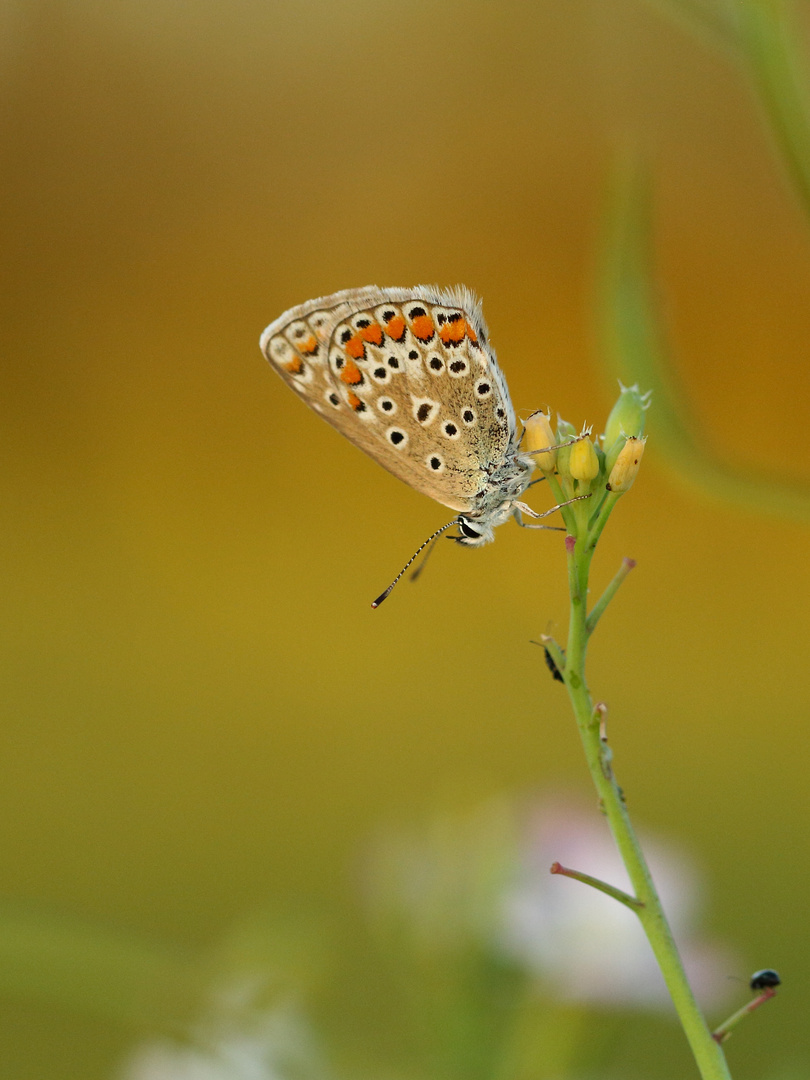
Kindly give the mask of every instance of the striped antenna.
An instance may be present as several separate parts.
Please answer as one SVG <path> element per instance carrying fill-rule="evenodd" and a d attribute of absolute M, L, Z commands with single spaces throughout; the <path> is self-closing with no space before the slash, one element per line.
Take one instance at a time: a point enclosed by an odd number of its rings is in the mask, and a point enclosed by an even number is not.
<path fill-rule="evenodd" d="M 401 578 L 425 548 L 449 528 L 458 525 L 459 519 L 454 519 L 437 530 L 423 542 L 385 591 L 373 601 L 371 605 L 372 609 L 378 608 L 391 592 Z"/>

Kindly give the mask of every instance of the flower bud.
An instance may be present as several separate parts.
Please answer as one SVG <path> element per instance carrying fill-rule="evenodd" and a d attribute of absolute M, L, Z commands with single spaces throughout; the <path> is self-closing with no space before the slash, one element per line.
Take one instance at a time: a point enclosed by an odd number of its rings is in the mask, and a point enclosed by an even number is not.
<path fill-rule="evenodd" d="M 599 474 L 599 461 L 591 438 L 585 437 L 575 443 L 570 450 L 569 470 L 572 477 L 576 480 L 589 483 Z"/>
<path fill-rule="evenodd" d="M 558 416 L 556 433 L 558 443 L 575 437 L 577 432 L 573 424 L 565 420 Z"/>
<path fill-rule="evenodd" d="M 627 492 L 632 485 L 638 472 L 646 441 L 646 438 L 630 437 L 624 443 L 609 474 L 607 489 L 619 493 Z"/>
<path fill-rule="evenodd" d="M 558 473 L 565 478 L 570 478 L 570 457 L 572 446 L 567 444 L 576 437 L 576 430 L 573 425 L 568 422 L 563 420 L 558 416 L 556 435 L 557 445 L 562 444 L 560 448 L 557 452 L 557 459 L 556 464 Z"/>
<path fill-rule="evenodd" d="M 524 423 L 526 434 L 526 442 L 527 450 L 532 453 L 533 459 L 540 470 L 545 473 L 552 473 L 555 469 L 557 457 L 557 449 L 546 450 L 547 447 L 556 446 L 557 441 L 550 425 L 550 415 L 541 411 L 536 411 L 528 417 Z"/>
<path fill-rule="evenodd" d="M 608 454 L 619 440 L 633 436 L 642 436 L 644 429 L 645 414 L 650 404 L 651 392 L 641 393 L 637 385 L 627 388 L 620 385 L 620 395 L 607 420 L 602 445 Z"/>

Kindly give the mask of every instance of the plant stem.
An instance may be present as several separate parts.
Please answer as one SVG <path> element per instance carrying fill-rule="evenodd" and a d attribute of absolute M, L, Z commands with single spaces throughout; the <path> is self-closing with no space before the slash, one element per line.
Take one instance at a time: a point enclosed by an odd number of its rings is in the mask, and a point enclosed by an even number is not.
<path fill-rule="evenodd" d="M 641 906 L 641 902 L 621 890 L 587 874 L 563 866 L 558 862 L 554 862 L 550 869 L 550 873 L 563 875 L 579 881 L 609 896 L 633 910 Z"/>
<path fill-rule="evenodd" d="M 777 994 L 775 988 L 766 988 L 760 995 L 739 1009 L 713 1032 L 713 1037 L 716 1042 L 721 1043 L 727 1040 L 732 1033 L 732 1029 L 743 1019 Z"/>
<path fill-rule="evenodd" d="M 695 1000 L 647 864 L 626 809 L 623 794 L 614 777 L 610 756 L 599 732 L 600 712 L 595 709 L 585 676 L 585 662 L 589 636 L 587 602 L 590 565 L 595 543 L 608 515 L 600 513 L 599 529 L 581 529 L 574 544 L 571 536 L 567 540 L 570 599 L 570 621 L 565 663 L 564 679 L 575 715 L 590 772 L 615 841 L 633 887 L 635 898 L 641 905 L 636 911 L 656 958 L 703 1080 L 731 1080 L 723 1052 L 713 1037 Z M 580 503 L 569 509 L 576 511 L 586 503 Z M 592 612 L 591 625 L 595 625 Z"/>
<path fill-rule="evenodd" d="M 586 621 L 586 633 L 592 634 L 599 619 L 621 584 L 636 564 L 634 560 L 625 558 L 619 570 L 607 587 L 597 603 L 593 607 Z"/>

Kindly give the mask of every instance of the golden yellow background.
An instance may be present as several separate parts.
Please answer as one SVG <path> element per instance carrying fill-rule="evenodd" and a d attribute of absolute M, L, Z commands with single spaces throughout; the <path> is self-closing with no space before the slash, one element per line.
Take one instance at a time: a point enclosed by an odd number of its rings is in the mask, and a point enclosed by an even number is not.
<path fill-rule="evenodd" d="M 531 639 L 566 622 L 562 539 L 507 527 L 481 552 L 440 545 L 418 586 L 403 584 L 377 613 L 368 604 L 447 512 L 384 472 L 298 403 L 258 353 L 259 332 L 290 305 L 348 286 L 465 282 L 479 294 L 518 412 L 548 404 L 574 423 L 602 423 L 613 398 L 612 374 L 601 367 L 595 313 L 596 257 L 613 154 L 629 144 L 644 150 L 654 178 L 657 276 L 677 364 L 710 448 L 731 464 L 808 481 L 806 420 L 810 403 L 810 229 L 781 170 L 753 98 L 735 65 L 636 0 L 440 3 L 355 0 L 311 3 L 16 0 L 2 12 L 3 163 L 3 709 L 0 767 L 0 889 L 25 909 L 75 916 L 195 950 L 209 947 L 238 919 L 269 904 L 351 910 L 355 853 L 381 821 L 422 816 L 454 785 L 481 796 L 568 784 L 591 796 L 571 716 Z M 705 499 L 656 448 L 654 405 L 642 475 L 613 518 L 596 559 L 595 585 L 606 583 L 624 554 L 639 561 L 592 645 L 591 686 L 609 705 L 617 769 L 637 821 L 691 849 L 705 872 L 708 931 L 736 948 L 742 980 L 758 967 L 777 966 L 786 986 L 728 1045 L 735 1080 L 810 1068 L 808 709 L 808 526 Z M 112 1077 L 134 1034 L 9 986 L 0 1009 L 4 1077 Z M 625 1037 L 639 1076 L 692 1075 L 679 1034 L 652 1025 L 673 1058 L 659 1070 L 647 1020 Z"/>

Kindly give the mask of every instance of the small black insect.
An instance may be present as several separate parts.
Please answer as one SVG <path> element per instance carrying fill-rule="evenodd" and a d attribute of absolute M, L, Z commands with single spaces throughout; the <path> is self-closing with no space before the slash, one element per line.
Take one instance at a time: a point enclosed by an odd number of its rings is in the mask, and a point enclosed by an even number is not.
<path fill-rule="evenodd" d="M 778 973 L 772 969 L 763 969 L 756 972 L 751 976 L 749 984 L 752 990 L 760 990 L 778 987 L 781 983 L 781 979 Z"/>
<path fill-rule="evenodd" d="M 546 647 L 544 651 L 545 662 L 555 681 L 564 682 L 564 678 L 551 654 Z"/>

